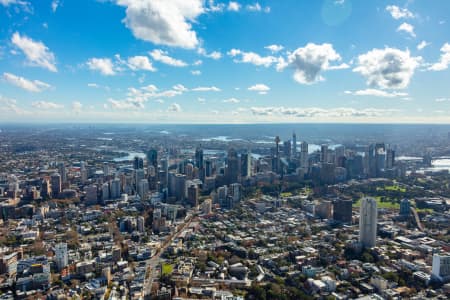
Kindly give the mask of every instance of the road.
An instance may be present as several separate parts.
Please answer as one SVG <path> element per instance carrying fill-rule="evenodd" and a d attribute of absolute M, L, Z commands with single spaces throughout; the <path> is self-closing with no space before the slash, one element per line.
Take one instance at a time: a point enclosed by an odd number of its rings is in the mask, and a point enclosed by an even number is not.
<path fill-rule="evenodd" d="M 159 270 L 158 266 L 160 265 L 161 261 L 161 256 L 171 244 L 174 240 L 178 238 L 183 231 L 188 227 L 195 218 L 195 215 L 191 215 L 188 220 L 185 221 L 181 227 L 168 238 L 167 238 L 157 254 L 147 261 L 147 272 L 150 268 L 151 272 L 148 278 L 146 278 L 144 285 L 144 299 L 150 299 L 153 283 L 159 276 Z"/>

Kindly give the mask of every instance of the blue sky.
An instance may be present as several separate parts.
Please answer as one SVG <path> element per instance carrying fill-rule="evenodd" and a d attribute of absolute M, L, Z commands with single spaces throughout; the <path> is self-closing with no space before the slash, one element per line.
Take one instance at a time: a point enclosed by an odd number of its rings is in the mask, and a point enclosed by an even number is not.
<path fill-rule="evenodd" d="M 0 122 L 115 122 L 164 123 L 244 123 L 271 122 L 327 122 L 450 123 L 450 118 L 450 43 L 450 1 L 442 0 L 424 1 L 278 0 L 268 1 L 134 0 L 38 0 L 0 0 Z"/>

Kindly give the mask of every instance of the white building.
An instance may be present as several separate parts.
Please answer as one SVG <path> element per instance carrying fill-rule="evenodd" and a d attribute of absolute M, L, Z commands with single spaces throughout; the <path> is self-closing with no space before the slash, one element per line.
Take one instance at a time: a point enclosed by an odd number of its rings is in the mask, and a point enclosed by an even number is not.
<path fill-rule="evenodd" d="M 55 245 L 55 260 L 58 270 L 60 270 L 67 266 L 68 264 L 68 256 L 67 243 L 59 243 Z"/>
<path fill-rule="evenodd" d="M 377 203 L 374 198 L 366 197 L 361 200 L 360 214 L 359 223 L 359 242 L 365 247 L 369 248 L 374 247 L 376 243 L 377 227 Z"/>
<path fill-rule="evenodd" d="M 442 281 L 446 281 L 450 280 L 450 255 L 443 255 L 435 254 L 433 255 L 432 268 L 432 275 Z"/>

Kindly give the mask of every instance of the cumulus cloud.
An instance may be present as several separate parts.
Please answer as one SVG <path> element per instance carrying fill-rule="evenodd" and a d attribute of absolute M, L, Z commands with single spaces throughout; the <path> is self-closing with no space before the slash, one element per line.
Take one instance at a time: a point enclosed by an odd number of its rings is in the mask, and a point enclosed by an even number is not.
<path fill-rule="evenodd" d="M 167 111 L 170 112 L 175 112 L 173 113 L 181 112 L 181 110 L 182 110 L 180 105 L 176 103 L 172 103 L 168 108 Z"/>
<path fill-rule="evenodd" d="M 220 92 L 221 90 L 220 88 L 213 86 L 207 87 L 203 86 L 199 86 L 201 87 L 198 87 L 191 89 L 192 91 L 201 92 Z"/>
<path fill-rule="evenodd" d="M 199 42 L 196 32 L 192 29 L 192 25 L 200 15 L 205 12 L 204 0 L 175 0 L 171 1 L 163 0 L 117 0 L 118 5 L 126 7 L 126 16 L 123 21 L 136 38 L 151 42 L 155 44 L 186 48 L 191 49 L 196 47 Z"/>
<path fill-rule="evenodd" d="M 224 103 L 238 103 L 241 101 L 238 99 L 233 97 L 228 99 L 223 100 Z"/>
<path fill-rule="evenodd" d="M 427 42 L 425 40 L 421 41 L 417 46 L 417 49 L 420 50 L 421 50 L 430 45 L 432 43 Z"/>
<path fill-rule="evenodd" d="M 0 112 L 4 112 L 4 113 L 8 114 L 12 113 L 20 115 L 28 114 L 30 112 L 24 110 L 17 105 L 17 101 L 14 99 L 9 98 L 5 97 L 0 94 Z"/>
<path fill-rule="evenodd" d="M 394 19 L 409 18 L 413 18 L 415 17 L 413 13 L 406 8 L 401 8 L 397 6 L 393 5 L 389 5 L 387 6 L 386 7 L 386 11 L 388 11 Z"/>
<path fill-rule="evenodd" d="M 143 109 L 145 104 L 141 101 L 135 100 L 136 99 L 116 100 L 111 98 L 107 100 L 111 106 L 112 109 L 119 110 L 132 110 Z"/>
<path fill-rule="evenodd" d="M 54 55 L 45 44 L 40 41 L 35 41 L 25 35 L 21 36 L 18 32 L 15 32 L 12 37 L 11 42 L 24 53 L 29 63 L 34 66 L 38 66 L 47 69 L 52 72 L 57 72 L 55 56 Z"/>
<path fill-rule="evenodd" d="M 373 89 L 363 89 L 365 90 L 350 91 L 346 91 L 343 93 L 358 96 L 368 96 L 383 97 L 387 98 L 402 97 L 407 97 L 408 95 L 407 93 L 399 92 L 388 92 L 383 90 Z"/>
<path fill-rule="evenodd" d="M 33 11 L 31 6 L 29 2 L 28 1 L 18 0 L 0 0 L 0 5 L 5 6 L 3 7 L 15 6 L 18 8 L 19 8 L 26 12 L 31 13 Z"/>
<path fill-rule="evenodd" d="M 434 64 L 429 67 L 429 70 L 435 71 L 439 71 L 446 70 L 450 64 L 450 45 L 449 43 L 445 43 L 441 48 L 440 50 L 441 52 L 440 61 Z"/>
<path fill-rule="evenodd" d="M 217 51 L 214 51 L 210 53 L 206 53 L 208 52 L 203 48 L 201 47 L 197 49 L 198 54 L 199 54 L 206 57 L 211 58 L 215 60 L 217 60 L 221 58 L 222 57 L 222 53 Z"/>
<path fill-rule="evenodd" d="M 169 56 L 167 52 L 159 49 L 155 49 L 149 53 L 155 61 L 158 61 L 165 64 L 176 67 L 184 67 L 188 65 L 188 64 L 183 61 Z"/>
<path fill-rule="evenodd" d="M 59 0 L 53 0 L 51 4 L 51 8 L 53 12 L 56 12 L 57 8 L 58 8 L 60 3 L 59 4 Z"/>
<path fill-rule="evenodd" d="M 450 98 L 436 98 L 435 101 L 438 102 L 450 102 Z"/>
<path fill-rule="evenodd" d="M 260 56 L 259 54 L 252 52 L 244 52 L 238 49 L 231 49 L 227 54 L 232 57 L 236 59 L 232 60 L 237 63 L 247 63 L 252 64 L 256 66 L 260 66 L 269 67 L 278 61 L 277 57 L 271 56 Z"/>
<path fill-rule="evenodd" d="M 267 13 L 271 12 L 270 11 L 270 7 L 268 6 L 267 5 L 264 9 L 258 2 L 253 3 L 255 4 L 250 4 L 246 6 L 246 8 L 248 11 L 257 12 L 263 11 Z"/>
<path fill-rule="evenodd" d="M 413 75 L 415 70 L 419 65 L 422 59 L 421 57 L 411 57 L 409 50 L 404 51 L 394 48 L 386 48 L 384 49 L 374 49 L 358 57 L 358 66 L 352 70 L 361 74 L 367 79 L 367 84 L 374 87 L 396 89 L 403 89 L 407 87 Z"/>
<path fill-rule="evenodd" d="M 413 37 L 416 37 L 416 35 L 414 31 L 414 26 L 408 23 L 404 22 L 397 28 L 397 32 L 404 32 L 408 34 Z"/>
<path fill-rule="evenodd" d="M 50 85 L 44 82 L 37 80 L 30 80 L 23 77 L 17 76 L 13 74 L 4 72 L 6 73 L 3 73 L 3 79 L 7 82 L 18 87 L 31 92 L 42 92 L 42 91 L 51 87 Z"/>
<path fill-rule="evenodd" d="M 130 69 L 134 71 L 138 70 L 142 70 L 154 72 L 156 71 L 152 64 L 147 56 L 136 56 L 132 57 L 128 57 L 128 65 Z"/>
<path fill-rule="evenodd" d="M 264 84 L 256 84 L 254 85 L 249 87 L 248 90 L 251 91 L 255 91 L 259 93 L 260 94 L 267 94 L 268 91 L 270 91 L 270 89 L 271 88 Z"/>
<path fill-rule="evenodd" d="M 201 75 L 201 71 L 199 70 L 192 70 L 191 73 L 192 75 L 197 76 Z"/>
<path fill-rule="evenodd" d="M 76 113 L 80 113 L 82 109 L 83 106 L 81 102 L 77 101 L 73 101 L 72 104 L 72 111 Z"/>
<path fill-rule="evenodd" d="M 284 49 L 285 48 L 281 45 L 272 44 L 272 45 L 265 46 L 264 48 L 269 50 L 273 53 L 275 53 L 280 51 Z"/>
<path fill-rule="evenodd" d="M 98 71 L 102 74 L 108 76 L 114 75 L 116 74 L 114 65 L 110 58 L 91 58 L 86 63 L 89 69 L 96 71 Z"/>
<path fill-rule="evenodd" d="M 65 107 L 63 105 L 52 102 L 42 101 L 35 101 L 37 102 L 33 102 L 32 105 L 34 108 L 46 110 L 57 109 L 61 109 Z"/>
<path fill-rule="evenodd" d="M 239 3 L 234 1 L 230 1 L 228 4 L 227 9 L 230 11 L 239 11 L 241 6 L 240 5 Z"/>
<path fill-rule="evenodd" d="M 302 84 L 312 84 L 324 80 L 320 73 L 323 71 L 328 70 L 348 68 L 348 64 L 332 65 L 329 63 L 341 61 L 341 56 L 336 52 L 331 44 L 325 43 L 320 45 L 312 43 L 308 43 L 305 47 L 298 48 L 288 56 L 287 61 L 280 60 L 277 69 L 282 70 L 287 67 L 290 67 L 294 69 L 294 80 Z"/>
<path fill-rule="evenodd" d="M 287 116 L 301 118 L 331 118 L 354 117 L 378 117 L 393 113 L 397 111 L 393 109 L 378 109 L 374 108 L 358 109 L 347 107 L 341 107 L 328 109 L 313 107 L 308 108 L 288 107 L 251 107 L 250 110 L 253 115 L 260 116 L 270 116 L 274 115 L 283 116 Z"/>

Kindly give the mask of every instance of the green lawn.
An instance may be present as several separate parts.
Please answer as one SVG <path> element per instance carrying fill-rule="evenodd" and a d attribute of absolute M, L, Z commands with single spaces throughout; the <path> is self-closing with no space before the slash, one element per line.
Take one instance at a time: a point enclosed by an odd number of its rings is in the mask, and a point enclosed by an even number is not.
<path fill-rule="evenodd" d="M 401 187 L 397 185 L 393 185 L 389 186 L 385 186 L 384 188 L 377 188 L 377 190 L 394 191 L 396 191 L 404 193 L 406 192 L 406 188 Z"/>
<path fill-rule="evenodd" d="M 173 267 L 174 269 L 173 265 L 169 264 L 163 264 L 162 267 L 162 275 L 170 275 L 173 271 Z"/>
<path fill-rule="evenodd" d="M 381 196 L 376 196 L 378 197 L 373 197 L 376 199 L 378 208 L 389 209 L 398 209 L 400 208 L 400 204 L 398 203 L 393 203 L 389 201 L 383 202 L 381 200 Z M 361 202 L 361 198 L 360 200 L 353 204 L 353 207 L 360 207 Z"/>

